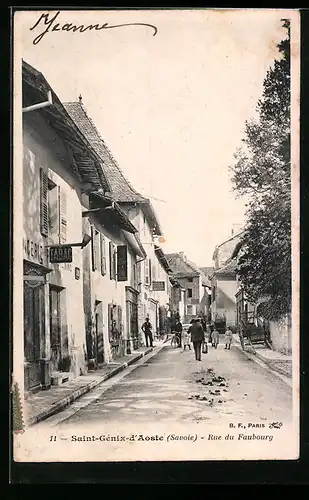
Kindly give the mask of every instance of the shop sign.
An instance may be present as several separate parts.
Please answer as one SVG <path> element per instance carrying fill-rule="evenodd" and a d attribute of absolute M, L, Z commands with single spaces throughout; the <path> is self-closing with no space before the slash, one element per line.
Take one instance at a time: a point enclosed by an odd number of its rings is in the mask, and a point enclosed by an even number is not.
<path fill-rule="evenodd" d="M 153 291 L 165 291 L 165 282 L 163 281 L 153 281 L 152 286 L 153 284 Z"/>
<path fill-rule="evenodd" d="M 23 239 L 24 257 L 31 262 L 37 263 L 43 265 L 44 263 L 44 248 L 43 244 L 40 244 L 30 239 L 26 238 Z"/>
<path fill-rule="evenodd" d="M 71 263 L 72 261 L 72 246 L 51 246 L 49 250 L 49 257 L 50 263 L 57 263 L 55 264 L 64 263 Z"/>

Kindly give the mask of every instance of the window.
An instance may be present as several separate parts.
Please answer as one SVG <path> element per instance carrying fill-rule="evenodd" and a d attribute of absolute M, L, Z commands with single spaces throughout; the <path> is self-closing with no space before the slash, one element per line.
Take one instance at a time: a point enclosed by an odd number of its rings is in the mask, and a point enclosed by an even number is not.
<path fill-rule="evenodd" d="M 144 269 L 145 277 L 145 284 L 150 284 L 149 273 L 149 259 L 146 259 L 144 262 L 144 267 L 145 265 Z"/>
<path fill-rule="evenodd" d="M 67 239 L 67 201 L 66 192 L 62 189 L 59 188 L 59 221 L 59 243 L 62 244 L 66 243 Z"/>
<path fill-rule="evenodd" d="M 46 173 L 41 167 L 40 172 L 40 231 L 43 236 L 48 236 L 49 220 L 48 197 L 48 177 Z"/>
<path fill-rule="evenodd" d="M 109 244 L 109 254 L 110 274 L 110 278 L 111 280 L 115 280 L 116 278 L 116 254 L 117 250 L 116 247 L 113 242 L 110 241 Z"/>
<path fill-rule="evenodd" d="M 151 287 L 152 283 L 152 266 L 151 259 L 149 259 L 149 266 L 148 264 L 149 272 L 149 284 Z"/>
<path fill-rule="evenodd" d="M 137 285 L 140 285 L 141 283 L 141 267 L 142 263 L 141 262 L 137 262 L 136 266 L 137 276 Z"/>
<path fill-rule="evenodd" d="M 193 294 L 192 288 L 188 288 L 187 290 L 187 294 L 188 298 L 192 298 Z"/>
<path fill-rule="evenodd" d="M 91 240 L 92 248 L 92 270 L 94 271 L 98 269 L 99 251 L 99 231 L 93 226 L 91 226 L 91 232 L 92 242 Z"/>
<path fill-rule="evenodd" d="M 187 315 L 192 315 L 193 313 L 193 306 L 191 305 L 187 305 Z"/>
<path fill-rule="evenodd" d="M 101 275 L 105 275 L 106 273 L 106 249 L 105 238 L 103 234 L 101 232 L 100 234 L 100 243 L 101 269 Z"/>
<path fill-rule="evenodd" d="M 113 342 L 119 342 L 120 339 L 122 335 L 122 307 L 114 304 L 108 304 L 108 322 L 109 340 Z"/>
<path fill-rule="evenodd" d="M 152 267 L 152 280 L 155 281 L 156 281 L 157 278 L 156 267 L 154 264 Z"/>
<path fill-rule="evenodd" d="M 131 279 L 131 284 L 135 289 L 137 286 L 137 265 L 136 263 L 131 261 L 131 272 L 132 270 Z"/>

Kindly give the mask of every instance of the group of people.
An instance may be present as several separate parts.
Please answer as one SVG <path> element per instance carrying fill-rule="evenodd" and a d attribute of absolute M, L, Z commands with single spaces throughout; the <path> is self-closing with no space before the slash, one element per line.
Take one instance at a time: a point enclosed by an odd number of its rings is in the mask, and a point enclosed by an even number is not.
<path fill-rule="evenodd" d="M 193 345 L 196 361 L 201 361 L 202 346 L 209 341 L 216 350 L 219 343 L 220 337 L 218 330 L 215 327 L 210 330 L 208 341 L 206 338 L 206 329 L 207 331 L 206 323 L 199 319 L 192 319 L 189 329 L 183 334 L 183 327 L 181 322 L 178 318 L 178 322 L 174 325 L 173 329 L 179 340 L 178 347 L 183 347 L 184 351 L 186 348 L 191 349 L 191 342 Z M 142 330 L 144 333 L 147 347 L 153 347 L 153 341 L 152 326 L 148 318 L 148 316 L 142 326 Z M 231 328 L 227 326 L 225 333 L 225 349 L 230 349 L 233 337 Z"/>
<path fill-rule="evenodd" d="M 196 360 L 201 361 L 201 356 L 202 348 L 203 344 L 207 344 L 206 333 L 206 324 L 199 319 L 191 319 L 191 324 L 188 330 L 184 334 L 182 340 L 182 335 L 183 329 L 182 324 L 179 319 L 174 328 L 174 331 L 178 337 L 179 341 L 179 347 L 183 347 L 184 351 L 188 346 L 188 349 L 191 349 L 191 342 L 192 342 L 194 350 Z M 219 343 L 220 337 L 218 330 L 215 328 L 210 332 L 208 340 L 216 350 Z M 225 349 L 230 349 L 232 341 L 232 330 L 227 326 L 225 333 Z"/>

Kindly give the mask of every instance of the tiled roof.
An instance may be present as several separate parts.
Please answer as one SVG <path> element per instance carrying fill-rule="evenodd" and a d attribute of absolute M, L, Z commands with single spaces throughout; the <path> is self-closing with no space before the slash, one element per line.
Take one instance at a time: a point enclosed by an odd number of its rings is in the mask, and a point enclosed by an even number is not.
<path fill-rule="evenodd" d="M 174 276 L 179 278 L 184 277 L 194 277 L 201 276 L 203 285 L 210 286 L 210 282 L 203 272 L 196 264 L 191 261 L 187 259 L 185 261 L 180 253 L 173 253 L 165 255 L 173 272 Z"/>
<path fill-rule="evenodd" d="M 159 235 L 163 234 L 162 230 L 150 200 L 145 197 L 136 191 L 124 175 L 115 159 L 104 141 L 100 135 L 96 127 L 91 119 L 87 114 L 82 102 L 68 102 L 63 104 L 70 116 L 83 134 L 93 146 L 94 149 L 103 162 L 102 167 L 111 187 L 111 195 L 113 199 L 119 203 L 140 203 L 147 219 L 154 230 L 154 234 Z"/>
<path fill-rule="evenodd" d="M 198 276 L 199 273 L 194 269 L 186 262 L 183 259 L 179 253 L 172 253 L 170 254 L 166 254 L 166 257 L 174 275 L 179 277 L 181 276 L 185 277 L 186 276 L 191 277 Z"/>
<path fill-rule="evenodd" d="M 211 275 L 212 275 L 214 271 L 214 267 L 212 266 L 210 267 L 202 267 L 200 268 L 204 274 L 207 278 Z"/>
<path fill-rule="evenodd" d="M 216 270 L 215 273 L 217 275 L 236 275 L 237 265 L 237 261 L 235 258 L 227 263 L 222 267 Z"/>
<path fill-rule="evenodd" d="M 202 284 L 206 286 L 210 286 L 211 284 L 208 278 L 202 270 L 202 269 L 197 266 L 196 264 L 189 260 L 187 260 L 187 264 L 201 275 L 202 280 Z"/>
<path fill-rule="evenodd" d="M 68 102 L 63 104 L 64 106 L 71 117 L 84 135 L 93 146 L 98 155 L 100 156 L 104 164 L 104 169 L 112 190 L 112 196 L 119 202 L 141 202 L 146 201 L 146 198 L 136 191 L 125 177 L 113 156 L 98 131 L 94 124 L 87 114 L 83 105 L 81 102 Z"/>

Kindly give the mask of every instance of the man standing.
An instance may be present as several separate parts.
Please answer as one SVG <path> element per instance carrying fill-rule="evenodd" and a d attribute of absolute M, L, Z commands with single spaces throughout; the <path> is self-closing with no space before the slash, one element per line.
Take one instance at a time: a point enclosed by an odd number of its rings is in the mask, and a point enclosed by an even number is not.
<path fill-rule="evenodd" d="M 147 317 L 145 322 L 144 323 L 141 328 L 145 335 L 146 345 L 148 348 L 150 343 L 150 347 L 154 347 L 153 346 L 152 325 L 151 324 L 148 317 Z"/>
<path fill-rule="evenodd" d="M 190 328 L 191 338 L 191 340 L 193 344 L 195 355 L 195 359 L 199 361 L 201 361 L 201 347 L 205 337 L 203 329 L 201 323 L 197 320 L 193 320 L 193 324 Z"/>
<path fill-rule="evenodd" d="M 176 332 L 179 339 L 179 346 L 181 349 L 182 343 L 182 333 L 183 329 L 182 324 L 179 319 L 176 323 L 174 330 Z"/>

